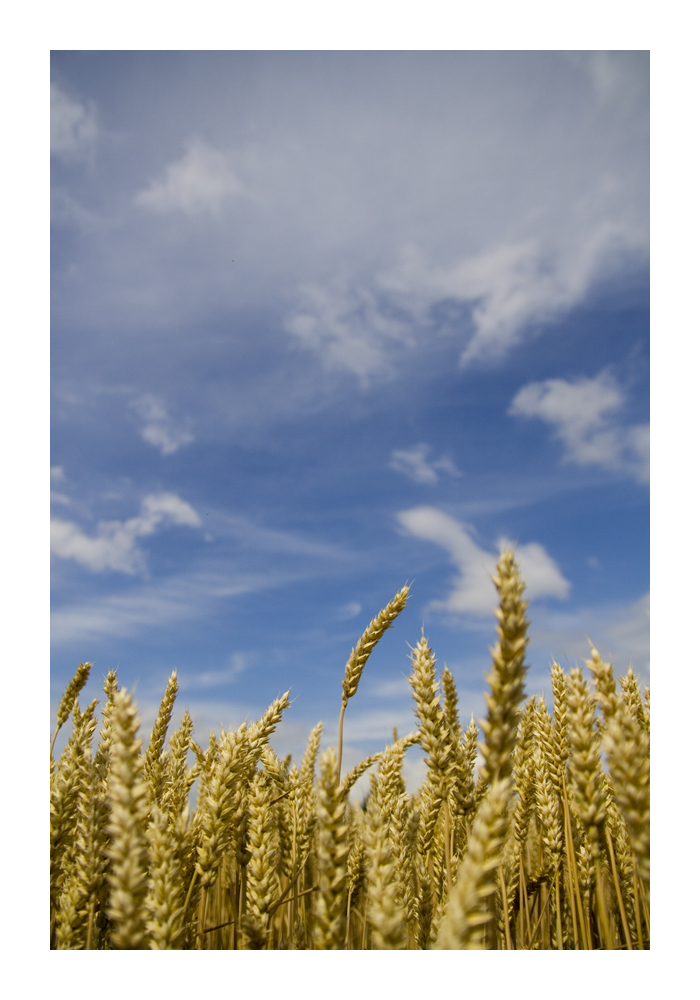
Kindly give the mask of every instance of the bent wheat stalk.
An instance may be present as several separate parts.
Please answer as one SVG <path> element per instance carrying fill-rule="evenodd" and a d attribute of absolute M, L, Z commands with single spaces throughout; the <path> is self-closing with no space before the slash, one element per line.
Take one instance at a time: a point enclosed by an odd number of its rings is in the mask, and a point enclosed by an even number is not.
<path fill-rule="evenodd" d="M 343 681 L 343 694 L 339 725 L 339 734 L 337 772 L 337 783 L 340 784 L 343 744 L 343 724 L 345 711 L 349 700 L 356 693 L 363 670 L 369 656 L 379 640 L 392 624 L 405 607 L 411 585 L 405 585 L 385 608 L 373 619 L 360 638 L 351 653 L 346 665 Z"/>

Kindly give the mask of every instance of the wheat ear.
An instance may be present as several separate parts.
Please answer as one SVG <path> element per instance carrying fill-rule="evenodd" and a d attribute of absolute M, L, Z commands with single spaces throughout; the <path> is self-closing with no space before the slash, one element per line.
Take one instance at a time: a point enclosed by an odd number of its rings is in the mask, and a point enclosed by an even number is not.
<path fill-rule="evenodd" d="M 97 702 L 95 701 L 80 715 L 75 707 L 75 737 L 71 743 L 68 757 L 71 791 L 70 798 L 74 798 L 74 809 L 64 815 L 70 824 L 70 840 L 65 840 L 61 866 L 63 887 L 57 916 L 56 947 L 62 950 L 85 949 L 88 932 L 89 912 L 95 901 L 95 893 L 104 867 L 99 867 L 99 850 L 87 827 L 91 813 L 94 770 L 91 754 L 91 739 L 97 724 L 93 716 Z M 52 809 L 52 821 L 55 815 Z M 52 859 L 55 865 L 55 854 Z"/>
<path fill-rule="evenodd" d="M 580 819 L 589 838 L 594 859 L 598 857 L 604 842 L 604 828 L 606 817 L 605 798 L 602 782 L 602 774 L 599 753 L 599 743 L 594 726 L 595 706 L 580 668 L 574 667 L 567 680 L 569 713 L 568 726 L 570 749 L 569 767 L 574 790 L 576 808 Z"/>
<path fill-rule="evenodd" d="M 440 703 L 435 668 L 435 658 L 423 633 L 420 643 L 411 651 L 412 672 L 409 678 L 415 704 L 414 710 L 418 719 L 421 748 L 427 753 L 428 782 L 431 790 L 426 789 L 424 800 L 427 807 L 425 812 L 421 840 L 421 850 L 427 853 L 431 847 L 439 814 L 450 793 L 455 762 L 455 756 L 447 719 Z"/>
<path fill-rule="evenodd" d="M 375 949 L 405 949 L 407 941 L 404 910 L 400 900 L 401 893 L 397 880 L 391 846 L 390 829 L 377 796 L 371 795 L 367 805 L 365 836 L 367 863 L 368 918 L 373 931 L 372 940 Z"/>
<path fill-rule="evenodd" d="M 107 778 L 112 735 L 111 718 L 115 695 L 118 689 L 117 676 L 115 671 L 109 670 L 102 687 L 106 697 L 102 709 L 102 716 L 103 722 L 99 740 L 95 755 L 95 767 L 97 779 L 102 782 L 106 795 L 107 785 Z"/>
<path fill-rule="evenodd" d="M 637 719 L 632 716 L 626 704 L 620 699 L 617 711 L 608 722 L 603 742 L 607 755 L 615 798 L 630 832 L 630 844 L 636 859 L 640 878 L 646 886 L 650 882 L 650 779 L 649 738 L 645 730 L 638 725 Z"/>
<path fill-rule="evenodd" d="M 496 629 L 499 642 L 492 649 L 492 668 L 486 678 L 491 690 L 485 694 L 488 711 L 487 718 L 480 721 L 485 740 L 479 745 L 485 761 L 482 773 L 485 779 L 493 783 L 511 774 L 511 755 L 515 744 L 525 681 L 526 669 L 524 661 L 527 642 L 527 628 L 529 623 L 526 617 L 527 602 L 522 599 L 525 584 L 520 577 L 512 551 L 504 551 L 499 560 L 494 581 L 501 600 L 495 612 L 498 622 Z"/>
<path fill-rule="evenodd" d="M 263 944 L 267 942 L 270 926 L 270 917 L 278 894 L 276 872 L 279 848 L 279 839 L 274 811 L 271 807 L 272 794 L 270 785 L 263 772 L 256 772 L 251 783 L 248 798 L 248 841 L 250 856 L 247 867 L 247 891 L 249 919 L 255 928 Z"/>
<path fill-rule="evenodd" d="M 184 931 L 183 920 L 182 848 L 179 840 L 183 830 L 172 826 L 168 813 L 153 804 L 147 835 L 149 846 L 149 885 L 146 905 L 149 913 L 147 925 L 150 938 L 150 948 L 154 950 L 180 950 Z"/>
<path fill-rule="evenodd" d="M 512 778 L 495 781 L 482 804 L 473 825 L 467 852 L 459 868 L 456 881 L 450 892 L 438 935 L 436 947 L 443 950 L 467 949 L 472 950 L 484 949 L 487 940 L 486 925 L 492 920 L 493 914 L 489 902 L 496 889 L 494 874 L 501 860 L 501 853 L 507 830 L 506 806 L 512 790 Z"/>
<path fill-rule="evenodd" d="M 646 722 L 639 682 L 630 664 L 627 674 L 622 678 L 620 683 L 628 711 L 642 729 L 646 729 Z"/>
<path fill-rule="evenodd" d="M 599 920 L 607 948 L 612 948 L 602 874 L 601 853 L 605 851 L 605 825 L 607 812 L 599 752 L 600 748 L 599 739 L 595 726 L 595 705 L 580 668 L 572 668 L 567 684 L 569 742 L 571 747 L 569 765 L 578 815 L 585 830 L 595 872 L 596 894 Z"/>
<path fill-rule="evenodd" d="M 180 726 L 171 736 L 167 761 L 167 773 L 163 797 L 163 807 L 168 813 L 173 823 L 180 817 L 187 808 L 190 790 L 196 778 L 196 769 L 188 767 L 187 761 L 193 729 L 193 724 L 188 711 L 186 709 Z"/>
<path fill-rule="evenodd" d="M 349 700 L 356 693 L 363 670 L 369 656 L 379 640 L 392 624 L 405 607 L 408 598 L 410 586 L 405 585 L 385 608 L 373 619 L 360 638 L 351 653 L 346 665 L 342 684 L 343 694 L 339 725 L 339 743 L 337 767 L 337 782 L 340 783 L 343 743 L 343 726 L 344 714 Z"/>
<path fill-rule="evenodd" d="M 68 718 L 72 710 L 76 698 L 87 682 L 92 665 L 91 663 L 80 663 L 75 674 L 69 683 L 59 703 L 57 711 L 57 726 L 52 739 L 50 747 L 50 754 L 51 760 L 53 763 L 53 749 L 58 733 Z"/>
<path fill-rule="evenodd" d="M 144 766 L 144 776 L 149 786 L 149 797 L 152 802 L 160 802 L 163 790 L 165 775 L 165 762 L 163 758 L 163 751 L 168 726 L 170 721 L 175 700 L 178 691 L 177 672 L 173 671 L 168 680 L 166 688 L 153 728 L 148 748 L 145 755 Z"/>
<path fill-rule="evenodd" d="M 112 921 L 112 943 L 116 949 L 142 949 L 146 947 L 146 922 L 149 914 L 146 908 L 148 858 L 146 832 L 148 809 L 147 785 L 143 779 L 142 741 L 137 737 L 139 720 L 130 694 L 120 689 L 115 695 L 111 720 L 112 734 L 109 776 L 109 798 L 111 809 L 109 828 L 111 843 L 109 854 L 112 864 L 109 879 L 111 887 L 108 915 Z"/>
<path fill-rule="evenodd" d="M 345 899 L 344 894 L 347 871 L 346 860 L 348 852 L 348 829 L 345 819 L 346 801 L 337 783 L 337 772 L 334 748 L 331 747 L 322 754 L 320 764 L 320 776 L 317 785 L 317 814 L 316 845 L 319 890 L 314 900 L 314 940 L 316 949 L 331 950 L 343 949 L 345 942 Z"/>
<path fill-rule="evenodd" d="M 482 772 L 484 784 L 488 781 L 492 787 L 479 807 L 466 855 L 460 866 L 456 884 L 451 889 L 441 927 L 439 948 L 485 948 L 487 938 L 494 939 L 494 930 L 490 929 L 486 939 L 479 929 L 492 918 L 493 906 L 486 911 L 483 904 L 496 890 L 495 870 L 499 864 L 508 829 L 506 811 L 513 787 L 511 757 L 517 738 L 526 672 L 524 660 L 527 643 L 527 602 L 523 600 L 524 583 L 519 574 L 512 551 L 506 549 L 501 555 L 493 579 L 499 595 L 499 606 L 496 610 L 498 641 L 492 651 L 492 668 L 486 678 L 491 689 L 485 696 L 488 709 L 487 718 L 480 721 L 485 738 L 480 746 L 485 762 Z"/>

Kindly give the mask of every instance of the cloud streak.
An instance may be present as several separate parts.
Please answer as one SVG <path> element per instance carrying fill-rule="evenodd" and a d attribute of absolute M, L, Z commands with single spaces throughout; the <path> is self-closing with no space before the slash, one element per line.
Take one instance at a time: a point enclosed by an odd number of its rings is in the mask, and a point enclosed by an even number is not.
<path fill-rule="evenodd" d="M 230 655 L 226 668 L 219 670 L 198 671 L 188 673 L 183 679 L 180 686 L 183 691 L 221 687 L 233 684 L 258 658 L 255 654 L 237 652 Z"/>
<path fill-rule="evenodd" d="M 58 647 L 110 637 L 130 637 L 157 633 L 164 627 L 201 618 L 213 612 L 215 602 L 278 587 L 302 578 L 300 573 L 275 571 L 241 574 L 232 567 L 227 570 L 219 566 L 214 570 L 205 570 L 173 577 L 148 585 L 144 585 L 127 594 L 116 594 L 57 609 L 51 615 L 51 643 Z"/>

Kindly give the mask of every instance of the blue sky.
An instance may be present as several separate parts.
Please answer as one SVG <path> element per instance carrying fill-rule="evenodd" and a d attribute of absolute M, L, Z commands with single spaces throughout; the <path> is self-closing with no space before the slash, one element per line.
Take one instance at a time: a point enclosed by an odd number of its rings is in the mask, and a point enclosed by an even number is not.
<path fill-rule="evenodd" d="M 62 52 L 52 57 L 52 709 L 80 659 L 95 663 L 89 697 L 111 666 L 136 694 L 146 724 L 152 719 L 171 669 L 180 677 L 179 711 L 189 705 L 199 736 L 256 715 L 290 686 L 294 700 L 274 746 L 301 755 L 310 727 L 323 718 L 328 741 L 335 741 L 343 670 L 350 649 L 369 621 L 406 581 L 413 581 L 409 606 L 372 655 L 345 719 L 347 766 L 413 727 L 408 651 L 424 630 L 439 660 L 456 675 L 464 724 L 483 713 L 483 678 L 494 633 L 492 572 L 502 540 L 516 541 L 531 603 L 530 692 L 544 690 L 552 657 L 572 666 L 587 654 L 589 637 L 622 674 L 630 663 L 649 681 L 649 285 L 648 54 L 641 52 Z"/>

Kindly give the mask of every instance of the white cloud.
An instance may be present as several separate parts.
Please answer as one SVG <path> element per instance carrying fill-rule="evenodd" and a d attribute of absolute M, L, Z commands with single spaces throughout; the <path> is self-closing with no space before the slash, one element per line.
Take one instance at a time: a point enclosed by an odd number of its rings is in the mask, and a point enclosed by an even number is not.
<path fill-rule="evenodd" d="M 387 351 L 390 344 L 404 343 L 409 337 L 405 323 L 390 315 L 382 307 L 375 291 L 359 285 L 351 289 L 346 281 L 337 280 L 325 286 L 305 284 L 299 288 L 297 306 L 284 321 L 284 328 L 297 338 L 299 345 L 317 352 L 327 368 L 351 370 L 364 385 L 372 379 L 391 372 Z"/>
<path fill-rule="evenodd" d="M 144 558 L 136 543 L 137 538 L 153 534 L 159 528 L 169 524 L 199 527 L 202 521 L 196 511 L 187 503 L 172 493 L 147 495 L 142 502 L 140 515 L 123 522 L 118 521 L 100 522 L 97 527 L 97 537 L 89 537 L 74 523 L 55 518 L 51 519 L 51 551 L 60 558 L 72 559 L 93 572 L 110 570 L 131 574 L 144 570 Z"/>
<path fill-rule="evenodd" d="M 515 552 L 521 573 L 526 583 L 528 599 L 535 599 L 541 596 L 551 596 L 561 599 L 568 598 L 571 585 L 561 574 L 555 562 L 549 555 L 541 544 L 535 542 L 527 543 L 522 545 L 511 539 L 503 537 L 498 540 L 498 550 L 509 549 Z"/>
<path fill-rule="evenodd" d="M 328 367 L 350 369 L 363 383 L 391 372 L 391 352 L 397 345 L 406 346 L 435 337 L 431 311 L 444 302 L 456 303 L 464 311 L 468 339 L 459 359 L 463 367 L 485 359 L 501 359 L 527 335 L 535 335 L 534 327 L 554 321 L 584 299 L 597 280 L 630 258 L 644 253 L 646 235 L 643 227 L 604 218 L 577 222 L 578 238 L 566 245 L 556 245 L 557 239 L 535 235 L 519 238 L 506 237 L 474 253 L 456 257 L 451 264 L 432 262 L 414 247 L 405 247 L 398 263 L 377 272 L 369 282 L 356 280 L 351 290 L 341 281 L 299 288 L 297 307 L 288 315 L 284 327 L 306 347 L 316 351 Z"/>
<path fill-rule="evenodd" d="M 194 441 L 194 436 L 189 432 L 178 426 L 169 415 L 162 400 L 152 395 L 147 394 L 134 401 L 131 405 L 145 423 L 140 431 L 142 439 L 159 449 L 163 456 L 174 454 L 182 447 Z"/>
<path fill-rule="evenodd" d="M 436 508 L 424 506 L 401 512 L 397 516 L 402 527 L 412 535 L 432 542 L 442 547 L 459 570 L 459 575 L 453 580 L 453 589 L 445 600 L 431 602 L 430 607 L 443 611 L 480 617 L 492 614 L 497 601 L 491 576 L 495 570 L 497 555 L 480 548 L 470 535 L 468 527 Z M 528 599 L 551 596 L 563 599 L 568 596 L 570 584 L 562 575 L 556 563 L 537 542 L 517 546 L 516 553 L 527 587 Z M 512 546 L 505 538 L 500 541 Z"/>
<path fill-rule="evenodd" d="M 596 280 L 609 268 L 614 268 L 632 254 L 643 252 L 646 239 L 643 227 L 609 217 L 601 209 L 615 193 L 615 184 L 605 177 L 576 214 L 577 239 L 562 244 L 558 236 L 537 232 L 519 237 L 506 236 L 473 253 L 459 257 L 451 264 L 432 263 L 414 247 L 404 247 L 400 265 L 379 277 L 380 287 L 396 294 L 398 304 L 418 322 L 424 322 L 431 308 L 443 301 L 455 301 L 468 307 L 472 315 L 469 341 L 461 356 L 462 366 L 486 358 L 500 358 L 521 340 L 533 325 L 553 321 L 584 298 Z M 534 220 L 523 228 L 533 228 Z"/>
<path fill-rule="evenodd" d="M 226 199 L 243 193 L 244 189 L 226 155 L 196 137 L 188 142 L 184 156 L 179 160 L 167 166 L 163 177 L 152 181 L 150 185 L 136 196 L 136 203 L 145 208 L 161 213 L 181 211 L 191 215 L 203 212 L 218 213 Z"/>
<path fill-rule="evenodd" d="M 266 79 L 265 87 L 251 86 L 235 106 L 220 97 L 222 79 L 205 54 L 198 55 L 198 94 L 213 94 L 207 106 L 207 142 L 194 139 L 144 182 L 137 203 L 156 212 L 181 212 L 180 231 L 153 225 L 144 212 L 127 214 L 117 238 L 86 243 L 82 263 L 94 300 L 67 298 L 65 310 L 90 308 L 92 321 L 142 323 L 149 317 L 199 320 L 213 309 L 268 310 L 284 314 L 292 339 L 314 351 L 328 367 L 343 369 L 366 381 L 390 372 L 394 353 L 415 342 L 429 347 L 435 335 L 436 313 L 454 303 L 459 320 L 452 324 L 465 363 L 500 354 L 584 298 L 597 280 L 646 269 L 648 246 L 648 58 L 646 53 L 385 53 L 368 59 L 364 52 L 297 61 L 265 56 L 239 79 Z M 134 147 L 127 173 L 135 175 L 139 155 L 198 134 L 202 126 L 186 80 L 174 80 L 171 95 L 155 97 L 152 88 L 133 94 L 141 106 L 140 127 L 149 131 Z M 225 226 L 194 214 L 230 208 L 236 213 Z M 117 169 L 113 203 L 121 212 L 124 172 Z M 405 246 L 415 247 L 413 271 L 401 254 Z"/>
<path fill-rule="evenodd" d="M 51 155 L 67 162 L 72 162 L 89 157 L 93 150 L 98 133 L 96 113 L 93 105 L 85 106 L 69 97 L 54 84 L 51 84 Z"/>
<path fill-rule="evenodd" d="M 59 466 L 51 467 L 51 485 L 58 484 L 66 482 L 66 477 L 63 468 Z M 50 499 L 52 503 L 58 503 L 64 505 L 70 505 L 71 501 L 66 495 L 56 491 L 52 488 L 50 492 Z"/>
<path fill-rule="evenodd" d="M 581 465 L 594 464 L 633 475 L 642 482 L 649 480 L 649 425 L 624 426 L 617 415 L 624 402 L 623 393 L 614 378 L 604 370 L 594 378 L 582 378 L 573 382 L 557 379 L 531 383 L 523 387 L 514 398 L 508 412 L 512 415 L 539 418 L 553 426 L 555 435 L 564 445 L 564 460 Z"/>
<path fill-rule="evenodd" d="M 362 608 L 361 603 L 354 601 L 356 602 L 350 602 L 342 606 L 338 614 L 338 620 L 344 621 L 353 619 L 361 612 Z"/>
<path fill-rule="evenodd" d="M 427 457 L 431 447 L 424 443 L 419 443 L 411 448 L 404 450 L 396 449 L 392 451 L 391 460 L 389 464 L 390 468 L 406 475 L 417 483 L 437 483 L 439 472 L 446 472 L 453 476 L 462 476 L 450 458 L 446 456 L 429 462 Z"/>
<path fill-rule="evenodd" d="M 530 326 L 552 321 L 583 299 L 608 260 L 635 237 L 624 229 L 604 220 L 582 234 L 580 241 L 555 254 L 539 238 L 501 242 L 494 247 L 463 261 L 450 271 L 435 276 L 437 288 L 446 296 L 452 296 L 472 303 L 473 334 L 461 357 L 461 364 L 466 365 L 483 358 L 500 358 L 521 340 Z"/>

